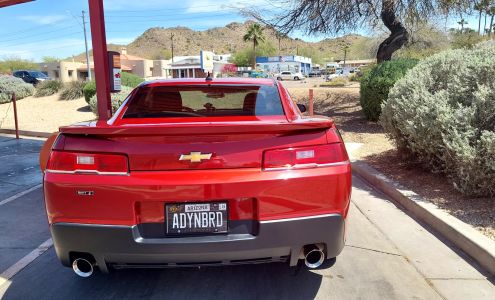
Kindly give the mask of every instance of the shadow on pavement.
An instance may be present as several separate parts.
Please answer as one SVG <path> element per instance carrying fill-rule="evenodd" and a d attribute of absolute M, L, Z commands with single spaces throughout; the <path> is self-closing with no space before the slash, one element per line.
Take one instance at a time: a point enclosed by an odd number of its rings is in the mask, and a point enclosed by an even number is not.
<path fill-rule="evenodd" d="M 135 299 L 139 298 L 204 299 L 314 299 L 322 282 L 322 276 L 303 268 L 296 272 L 283 263 L 220 267 L 176 269 L 131 269 L 114 271 L 107 275 L 96 272 L 92 277 L 85 279 L 77 277 L 71 269 L 62 267 L 56 257 L 53 249 L 51 249 L 14 278 L 5 293 L 3 299 Z"/>

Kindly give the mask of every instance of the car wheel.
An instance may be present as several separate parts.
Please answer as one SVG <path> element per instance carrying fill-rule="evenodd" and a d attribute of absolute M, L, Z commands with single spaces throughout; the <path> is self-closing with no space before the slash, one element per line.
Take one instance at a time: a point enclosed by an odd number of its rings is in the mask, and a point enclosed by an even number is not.
<path fill-rule="evenodd" d="M 277 77 L 278 82 L 279 81 L 282 81 L 282 78 L 281 77 Z"/>
<path fill-rule="evenodd" d="M 296 76 L 295 78 L 294 76 L 294 80 L 298 81 L 299 79 L 300 81 L 299 77 Z"/>

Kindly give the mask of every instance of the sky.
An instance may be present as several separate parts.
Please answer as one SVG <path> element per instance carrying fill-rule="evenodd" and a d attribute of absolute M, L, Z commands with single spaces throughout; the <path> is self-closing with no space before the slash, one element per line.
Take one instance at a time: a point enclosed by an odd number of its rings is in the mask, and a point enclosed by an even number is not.
<path fill-rule="evenodd" d="M 45 56 L 64 58 L 79 54 L 84 51 L 84 39 L 81 14 L 83 10 L 88 12 L 88 0 L 37 0 L 32 2 L 0 9 L 0 60 L 11 57 L 17 57 L 39 61 Z M 126 44 L 131 42 L 147 29 L 153 27 L 166 27 L 185 26 L 195 30 L 205 30 L 210 28 L 224 26 L 232 22 L 242 22 L 246 20 L 239 12 L 239 8 L 247 8 L 260 6 L 269 7 L 266 0 L 183 0 L 179 1 L 151 0 L 104 0 L 107 38 L 107 43 Z M 299 31 L 290 35 L 308 41 L 315 41 L 327 38 L 324 36 L 308 36 Z M 468 27 L 477 28 L 477 22 L 475 18 L 468 18 Z M 88 42 L 91 49 L 90 29 L 88 24 Z M 357 33 L 365 34 L 365 30 Z"/>

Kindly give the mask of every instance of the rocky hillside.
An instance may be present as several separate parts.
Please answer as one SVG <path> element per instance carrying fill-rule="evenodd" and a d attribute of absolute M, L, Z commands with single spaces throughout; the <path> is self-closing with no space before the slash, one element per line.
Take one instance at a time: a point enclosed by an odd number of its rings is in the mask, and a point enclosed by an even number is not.
<path fill-rule="evenodd" d="M 231 23 L 223 27 L 214 28 L 203 31 L 196 31 L 186 27 L 164 28 L 151 28 L 146 31 L 127 46 L 128 53 L 134 55 L 150 59 L 169 58 L 171 54 L 171 38 L 173 34 L 174 46 L 174 55 L 198 55 L 201 49 L 209 50 L 218 53 L 232 53 L 252 46 L 242 40 L 251 21 L 243 23 Z M 299 39 L 284 38 L 280 40 L 281 55 L 296 54 L 316 56 L 325 61 L 343 59 L 344 54 L 343 45 L 348 45 L 348 59 L 363 59 L 372 57 L 372 42 L 370 38 L 358 35 L 349 35 L 333 39 L 326 39 L 315 43 L 303 41 Z M 266 27 L 264 32 L 268 42 L 272 45 L 278 55 L 279 42 L 273 30 Z"/>

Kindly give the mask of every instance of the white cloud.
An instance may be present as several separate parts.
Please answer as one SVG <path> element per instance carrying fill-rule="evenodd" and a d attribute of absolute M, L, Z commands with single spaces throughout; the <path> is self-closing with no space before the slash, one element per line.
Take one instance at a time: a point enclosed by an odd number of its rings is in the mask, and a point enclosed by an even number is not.
<path fill-rule="evenodd" d="M 68 16 L 64 15 L 44 15 L 40 16 L 34 15 L 28 15 L 24 16 L 20 16 L 19 19 L 23 20 L 42 25 L 45 25 L 54 24 L 64 20 L 68 18 Z"/>
<path fill-rule="evenodd" d="M 188 2 L 188 7 L 186 12 L 191 13 L 199 13 L 214 12 L 218 12 L 227 9 L 232 9 L 250 7 L 260 4 L 265 3 L 265 0 L 253 0 L 249 1 L 245 0 L 225 0 L 221 1 L 211 0 L 193 0 Z"/>

